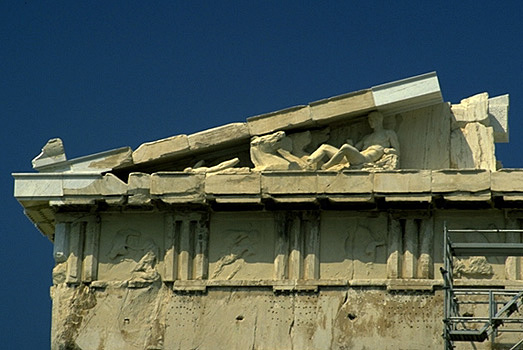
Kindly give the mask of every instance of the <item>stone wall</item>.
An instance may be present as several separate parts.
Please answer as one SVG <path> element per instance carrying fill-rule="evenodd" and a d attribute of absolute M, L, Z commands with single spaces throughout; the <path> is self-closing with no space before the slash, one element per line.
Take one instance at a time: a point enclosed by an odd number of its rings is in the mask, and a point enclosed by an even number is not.
<path fill-rule="evenodd" d="M 85 215 L 61 213 L 58 217 L 55 256 L 57 263 L 54 272 L 52 341 L 55 349 L 288 349 L 421 349 L 442 347 L 442 281 L 438 269 L 442 265 L 443 223 L 452 228 L 520 228 L 519 214 L 501 209 L 467 210 L 463 209 L 395 210 L 264 210 L 238 212 L 193 210 L 156 209 L 149 211 L 107 211 Z M 523 285 L 521 258 L 508 259 L 473 257 L 456 261 L 457 284 L 468 285 Z M 479 237 L 483 242 L 502 242 L 521 241 L 521 237 L 507 234 Z M 473 238 L 462 236 L 455 239 L 465 242 Z"/>

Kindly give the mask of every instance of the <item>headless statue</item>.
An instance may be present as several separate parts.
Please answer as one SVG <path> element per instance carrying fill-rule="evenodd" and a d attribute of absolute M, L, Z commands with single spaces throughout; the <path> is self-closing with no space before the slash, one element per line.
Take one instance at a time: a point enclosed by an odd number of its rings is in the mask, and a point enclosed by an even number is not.
<path fill-rule="evenodd" d="M 341 164 L 354 165 L 362 165 L 368 163 L 374 163 L 387 154 L 395 154 L 399 156 L 399 144 L 396 133 L 393 130 L 383 129 L 383 117 L 381 113 L 375 111 L 370 113 L 368 117 L 369 126 L 374 130 L 371 134 L 367 135 L 359 142 L 354 147 L 351 140 L 349 140 L 339 148 L 327 144 L 323 144 L 307 158 L 307 167 L 310 169 L 317 169 L 319 162 L 328 156 L 328 160 L 321 168 L 325 170 Z"/>

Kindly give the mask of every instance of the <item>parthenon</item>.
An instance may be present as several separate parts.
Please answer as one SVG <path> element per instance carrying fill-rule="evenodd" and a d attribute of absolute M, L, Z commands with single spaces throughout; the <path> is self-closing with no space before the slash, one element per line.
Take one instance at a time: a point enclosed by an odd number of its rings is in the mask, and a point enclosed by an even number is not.
<path fill-rule="evenodd" d="M 522 304 L 516 291 L 523 291 L 523 262 L 516 249 L 497 251 L 493 254 L 459 255 L 459 244 L 488 249 L 489 244 L 504 244 L 517 249 L 522 243 L 523 195 L 523 169 L 505 169 L 495 155 L 495 143 L 508 142 L 508 95 L 490 97 L 487 92 L 466 97 L 457 105 L 443 101 L 437 75 L 433 72 L 258 116 L 189 135 L 182 134 L 144 143 L 134 150 L 126 147 L 68 160 L 61 139 L 51 139 L 33 160 L 34 173 L 15 173 L 15 195 L 31 222 L 54 243 L 52 349 L 149 349 L 415 349 L 470 349 L 472 340 L 480 349 L 508 349 L 521 339 L 522 333 L 505 331 L 494 322 L 481 333 L 481 323 L 466 329 L 465 322 L 478 318 L 486 305 L 465 302 L 457 313 L 445 293 L 450 287 L 515 292 L 490 308 L 495 315 Z M 457 256 L 445 261 L 447 248 Z M 518 318 L 519 311 L 512 311 L 509 316 Z M 446 233 L 453 235 L 448 247 Z"/>

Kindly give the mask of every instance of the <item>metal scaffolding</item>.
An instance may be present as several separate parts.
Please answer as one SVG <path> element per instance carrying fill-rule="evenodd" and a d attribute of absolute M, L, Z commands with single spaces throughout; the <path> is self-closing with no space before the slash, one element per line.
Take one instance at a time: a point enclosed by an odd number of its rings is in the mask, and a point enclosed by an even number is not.
<path fill-rule="evenodd" d="M 494 345 L 497 336 L 503 333 L 522 333 L 522 339 L 511 345 L 510 350 L 523 349 L 523 313 L 518 310 L 523 304 L 523 290 L 508 290 L 503 287 L 493 288 L 473 288 L 454 285 L 454 257 L 489 256 L 523 256 L 523 243 L 469 243 L 453 242 L 451 236 L 458 234 L 466 234 L 471 241 L 480 234 L 507 233 L 523 233 L 523 230 L 455 230 L 447 229 L 445 224 L 444 233 L 444 267 L 440 268 L 444 283 L 444 334 L 445 350 L 453 350 L 456 342 L 482 342 L 489 338 Z M 462 309 L 476 310 L 474 312 L 467 312 Z M 474 315 L 479 312 L 483 315 Z"/>

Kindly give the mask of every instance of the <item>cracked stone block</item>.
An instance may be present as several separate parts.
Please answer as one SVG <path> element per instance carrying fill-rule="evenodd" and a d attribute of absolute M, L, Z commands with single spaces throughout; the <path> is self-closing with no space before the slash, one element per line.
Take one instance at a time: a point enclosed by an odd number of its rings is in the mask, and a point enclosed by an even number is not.
<path fill-rule="evenodd" d="M 276 131 L 277 130 L 283 130 L 293 127 L 313 125 L 310 113 L 310 106 L 297 106 L 275 112 L 247 118 L 247 123 L 251 136 L 261 135 Z"/>
<path fill-rule="evenodd" d="M 250 135 L 247 123 L 232 123 L 226 125 L 202 131 L 188 136 L 189 147 L 191 151 L 195 150 L 211 148 L 238 142 L 249 139 Z"/>
<path fill-rule="evenodd" d="M 374 175 L 374 192 L 379 193 L 413 193 L 430 192 L 431 188 L 431 172 L 427 170 L 411 171 L 399 170 L 401 171 L 387 172 L 376 172 Z"/>
<path fill-rule="evenodd" d="M 178 135 L 156 141 L 148 142 L 141 145 L 133 152 L 132 156 L 134 164 L 138 164 L 173 156 L 179 155 L 189 151 L 189 144 L 187 135 Z"/>
<path fill-rule="evenodd" d="M 432 171 L 432 192 L 440 193 L 449 192 L 456 192 L 460 191 L 465 192 L 478 192 L 490 189 L 491 183 L 491 172 L 487 170 L 448 170 Z"/>

